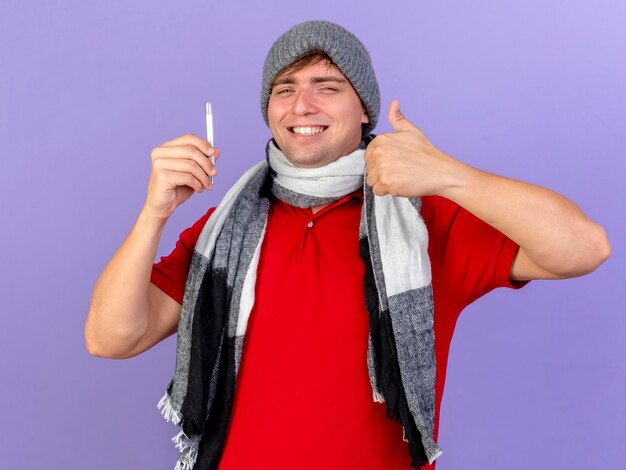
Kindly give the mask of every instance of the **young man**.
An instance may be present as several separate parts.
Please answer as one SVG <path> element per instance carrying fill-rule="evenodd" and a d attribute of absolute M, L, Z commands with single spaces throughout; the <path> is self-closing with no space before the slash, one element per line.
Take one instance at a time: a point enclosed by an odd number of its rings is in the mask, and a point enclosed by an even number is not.
<path fill-rule="evenodd" d="M 95 288 L 85 330 L 88 351 L 97 356 L 121 358 L 139 354 L 179 329 L 176 374 L 159 406 L 165 416 L 183 428 L 175 440 L 182 454 L 177 468 L 348 468 L 397 469 L 430 464 L 442 453 L 435 442 L 449 346 L 457 317 L 466 305 L 498 286 L 518 288 L 533 279 L 560 279 L 590 273 L 609 256 L 610 245 L 602 228 L 588 219 L 574 203 L 549 190 L 475 169 L 438 150 L 400 111 L 398 101 L 391 102 L 386 116 L 395 131 L 372 137 L 380 109 L 379 91 L 369 55 L 358 39 L 339 25 L 315 20 L 292 27 L 273 44 L 264 66 L 261 108 L 272 135 L 266 150 L 268 158 L 248 171 L 219 204 L 183 233 L 173 253 L 152 266 L 160 236 L 171 213 L 193 193 L 211 189 L 210 177 L 217 173 L 209 158 L 220 153 L 197 136 L 185 135 L 154 148 L 147 200 L 131 233 L 104 270 Z"/>

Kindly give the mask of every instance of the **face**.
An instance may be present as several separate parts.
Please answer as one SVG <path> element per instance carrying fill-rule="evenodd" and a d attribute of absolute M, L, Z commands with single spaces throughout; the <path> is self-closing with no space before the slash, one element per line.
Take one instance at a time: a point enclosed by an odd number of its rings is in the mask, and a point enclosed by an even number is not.
<path fill-rule="evenodd" d="M 273 138 L 288 160 L 297 166 L 310 168 L 323 166 L 355 150 L 361 142 L 362 131 L 361 124 L 369 122 L 369 118 L 354 88 L 338 68 L 324 60 L 308 65 L 294 73 L 287 71 L 276 78 L 270 96 L 268 106 L 268 121 Z"/>

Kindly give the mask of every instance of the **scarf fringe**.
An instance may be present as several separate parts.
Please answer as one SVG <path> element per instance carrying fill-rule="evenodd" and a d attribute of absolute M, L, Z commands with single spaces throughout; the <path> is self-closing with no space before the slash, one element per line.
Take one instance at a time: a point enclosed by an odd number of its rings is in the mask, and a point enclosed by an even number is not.
<path fill-rule="evenodd" d="M 197 459 L 200 441 L 200 436 L 196 435 L 189 438 L 182 429 L 177 435 L 172 438 L 176 448 L 181 452 L 179 459 L 175 467 L 175 470 L 192 470 Z"/>
<path fill-rule="evenodd" d="M 165 394 L 158 403 L 157 406 L 165 420 L 172 423 L 176 425 L 180 425 L 182 421 L 182 416 L 179 412 L 175 410 L 173 405 L 171 396 L 166 392 Z"/>
<path fill-rule="evenodd" d="M 433 462 L 443 454 L 443 451 L 440 449 L 438 449 L 433 455 L 428 457 L 429 464 L 433 465 Z"/>
<path fill-rule="evenodd" d="M 191 470 L 194 468 L 197 458 L 198 450 L 190 450 L 186 454 L 182 454 L 177 462 L 174 470 Z"/>
<path fill-rule="evenodd" d="M 181 454 L 175 466 L 175 470 L 192 470 L 197 459 L 200 440 L 200 436 L 193 436 L 189 438 L 181 428 L 179 433 L 172 438 L 174 444 Z M 157 405 L 165 420 L 180 426 L 182 422 L 182 415 L 174 409 L 171 396 L 166 392 Z"/>
<path fill-rule="evenodd" d="M 199 446 L 200 438 L 199 436 L 188 437 L 182 429 L 177 435 L 172 438 L 172 440 L 177 448 L 181 453 L 185 453 L 189 450 L 197 451 Z"/>

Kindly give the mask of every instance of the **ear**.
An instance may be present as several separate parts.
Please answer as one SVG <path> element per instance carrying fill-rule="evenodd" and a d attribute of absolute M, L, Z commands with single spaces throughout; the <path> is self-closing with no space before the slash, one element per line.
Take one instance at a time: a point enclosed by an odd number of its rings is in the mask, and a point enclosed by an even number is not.
<path fill-rule="evenodd" d="M 363 113 L 361 118 L 361 122 L 362 124 L 366 124 L 370 122 L 368 114 L 366 109 L 363 105 Z"/>

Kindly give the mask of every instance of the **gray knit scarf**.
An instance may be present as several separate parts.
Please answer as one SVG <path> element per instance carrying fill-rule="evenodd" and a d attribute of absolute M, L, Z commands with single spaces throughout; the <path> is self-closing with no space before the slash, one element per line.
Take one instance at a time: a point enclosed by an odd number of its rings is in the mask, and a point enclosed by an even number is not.
<path fill-rule="evenodd" d="M 182 428 L 173 441 L 181 452 L 175 470 L 217 469 L 221 458 L 231 412 L 247 323 L 254 304 L 255 283 L 261 245 L 264 238 L 270 201 L 274 196 L 296 207 L 310 207 L 334 201 L 362 187 L 364 195 L 360 227 L 360 251 L 365 267 L 364 290 L 370 325 L 367 363 L 374 401 L 386 403 L 387 418 L 401 422 L 413 465 L 418 469 L 440 456 L 442 452 L 434 441 L 435 375 L 433 304 L 427 230 L 420 215 L 421 199 L 375 196 L 367 184 L 363 155 L 365 147 L 374 136 L 369 135 L 357 150 L 321 168 L 307 169 L 293 166 L 271 140 L 266 148 L 267 159 L 248 170 L 228 192 L 207 221 L 197 241 L 190 265 L 179 323 L 175 374 L 158 406 L 165 418 Z"/>

